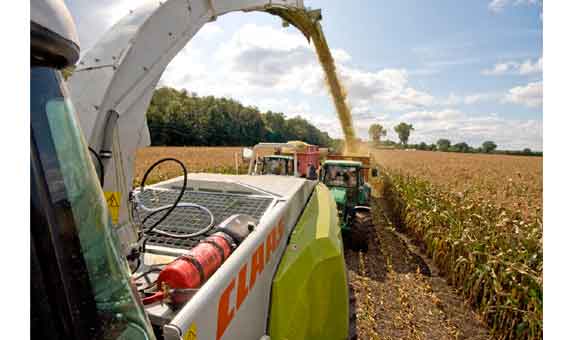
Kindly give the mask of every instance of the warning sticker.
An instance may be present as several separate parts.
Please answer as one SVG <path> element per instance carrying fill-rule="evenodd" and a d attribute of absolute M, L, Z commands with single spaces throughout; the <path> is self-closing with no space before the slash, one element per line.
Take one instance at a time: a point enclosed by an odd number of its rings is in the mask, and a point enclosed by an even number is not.
<path fill-rule="evenodd" d="M 120 192 L 104 192 L 108 207 L 108 208 L 112 221 L 113 224 L 118 224 L 119 219 L 120 199 Z"/>
<path fill-rule="evenodd" d="M 185 334 L 183 340 L 197 340 L 197 327 L 195 323 L 192 323 L 192 324 Z"/>

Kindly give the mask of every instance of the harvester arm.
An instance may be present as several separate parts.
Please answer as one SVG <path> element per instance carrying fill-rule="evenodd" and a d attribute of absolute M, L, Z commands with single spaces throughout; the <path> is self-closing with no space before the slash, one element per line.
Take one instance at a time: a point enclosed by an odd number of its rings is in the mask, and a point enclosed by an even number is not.
<path fill-rule="evenodd" d="M 68 84 L 81 126 L 89 144 L 102 158 L 104 171 L 104 191 L 119 193 L 120 203 L 118 224 L 123 225 L 129 220 L 127 202 L 133 179 L 133 163 L 137 148 L 149 145 L 150 138 L 146 120 L 146 112 L 155 88 L 165 68 L 177 54 L 205 23 L 215 20 L 217 16 L 234 11 L 261 11 L 274 12 L 295 9 L 303 9 L 303 0 L 168 0 L 163 2 L 152 1 L 132 11 L 111 28 L 96 45 L 83 56 Z"/>

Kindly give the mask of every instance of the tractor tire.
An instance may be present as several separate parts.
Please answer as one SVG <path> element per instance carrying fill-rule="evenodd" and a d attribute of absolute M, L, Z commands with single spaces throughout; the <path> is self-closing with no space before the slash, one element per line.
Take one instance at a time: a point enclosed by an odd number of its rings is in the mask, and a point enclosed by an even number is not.
<path fill-rule="evenodd" d="M 373 225 L 372 217 L 370 211 L 357 211 L 354 216 L 353 223 L 350 231 L 349 238 L 349 246 L 351 250 L 356 251 L 360 251 L 367 252 L 368 248 L 368 243 L 371 232 Z"/>

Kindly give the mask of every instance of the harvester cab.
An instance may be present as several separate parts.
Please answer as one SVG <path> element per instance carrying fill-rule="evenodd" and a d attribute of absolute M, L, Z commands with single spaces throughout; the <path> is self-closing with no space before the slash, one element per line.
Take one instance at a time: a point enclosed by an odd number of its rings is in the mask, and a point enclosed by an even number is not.
<path fill-rule="evenodd" d="M 59 339 L 153 339 L 152 329 L 131 284 L 126 260 L 116 247 L 116 236 L 107 213 L 106 203 L 83 136 L 76 120 L 76 115 L 60 70 L 77 63 L 80 53 L 74 22 L 63 1 L 53 0 L 48 1 L 32 0 L 30 9 L 31 19 L 30 118 L 30 178 L 31 214 L 30 219 L 31 297 L 31 338 Z"/>
<path fill-rule="evenodd" d="M 204 24 L 223 14 L 234 11 L 257 11 L 308 16 L 301 0 L 275 0 L 150 1 L 126 15 L 75 63 L 80 55 L 72 20 L 62 0 L 33 0 L 31 4 L 31 217 L 32 337 L 54 339 L 133 339 L 137 340 L 228 339 L 346 339 L 354 329 L 350 324 L 347 276 L 336 205 L 326 186 L 321 183 L 291 176 L 261 176 L 188 173 L 184 163 L 174 158 L 160 159 L 150 167 L 137 188 L 132 187 L 135 151 L 150 142 L 146 113 L 152 94 L 166 66 Z M 163 162 L 175 162 L 182 170 L 182 177 L 146 186 L 146 177 Z M 58 70 L 76 64 L 76 70 L 65 84 Z M 70 86 L 71 100 L 67 95 L 66 86 Z M 294 174 L 298 173 L 295 155 Z"/>
<path fill-rule="evenodd" d="M 371 212 L 370 201 L 372 190 L 371 185 L 369 182 L 370 176 L 377 176 L 377 169 L 369 169 L 369 157 L 356 157 L 331 156 L 323 163 L 321 171 L 321 180 L 329 189 L 337 205 L 340 225 L 341 228 L 345 246 L 353 250 L 361 250 L 366 251 L 368 247 L 369 232 L 373 225 Z"/>

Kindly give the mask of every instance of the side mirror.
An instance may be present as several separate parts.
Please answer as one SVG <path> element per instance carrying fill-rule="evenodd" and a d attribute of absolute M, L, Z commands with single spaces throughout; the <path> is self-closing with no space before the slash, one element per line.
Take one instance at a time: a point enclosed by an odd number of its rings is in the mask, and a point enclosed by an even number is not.
<path fill-rule="evenodd" d="M 373 177 L 377 177 L 379 176 L 379 172 L 377 168 L 372 168 L 371 171 L 371 176 Z"/>
<path fill-rule="evenodd" d="M 253 157 L 253 150 L 249 148 L 243 148 L 242 155 L 243 159 L 252 159 Z"/>

